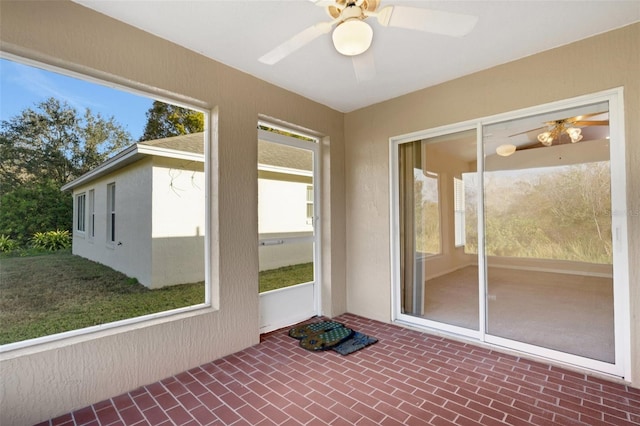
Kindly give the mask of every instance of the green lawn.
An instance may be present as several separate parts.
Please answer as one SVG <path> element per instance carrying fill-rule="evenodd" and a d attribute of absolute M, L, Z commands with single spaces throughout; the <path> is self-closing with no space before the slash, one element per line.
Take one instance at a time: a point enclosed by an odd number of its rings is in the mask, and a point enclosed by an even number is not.
<path fill-rule="evenodd" d="M 133 279 L 108 267 L 71 254 L 68 250 L 39 256 L 0 258 L 0 345 L 62 332 L 197 304 L 204 303 L 205 287 L 203 282 L 173 286 L 155 290 L 150 290 Z M 312 280 L 313 273 L 312 263 L 260 272 L 260 291 L 266 291 Z"/>
<path fill-rule="evenodd" d="M 259 273 L 259 288 L 261 292 L 282 288 L 297 284 L 313 281 L 313 263 L 307 263 L 303 264 L 293 265 L 271 270 L 266 270 Z"/>

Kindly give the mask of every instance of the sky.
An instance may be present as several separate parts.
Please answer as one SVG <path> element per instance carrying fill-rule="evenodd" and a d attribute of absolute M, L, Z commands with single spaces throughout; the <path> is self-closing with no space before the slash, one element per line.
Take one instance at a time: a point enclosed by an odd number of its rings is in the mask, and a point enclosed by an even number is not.
<path fill-rule="evenodd" d="M 153 99 L 144 97 L 98 84 L 66 76 L 42 69 L 0 58 L 0 121 L 8 120 L 20 114 L 24 109 L 29 108 L 35 109 L 37 104 L 51 97 L 64 101 L 77 110 L 80 116 L 84 115 L 85 108 L 89 108 L 94 114 L 100 113 L 104 118 L 114 117 L 116 122 L 131 134 L 132 140 L 137 141 L 142 134 L 146 123 L 146 113 L 153 103 Z"/>

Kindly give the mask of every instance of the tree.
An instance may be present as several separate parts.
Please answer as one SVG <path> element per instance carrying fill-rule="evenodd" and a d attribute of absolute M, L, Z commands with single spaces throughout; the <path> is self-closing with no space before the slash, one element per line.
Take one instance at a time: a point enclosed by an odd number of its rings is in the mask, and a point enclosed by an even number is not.
<path fill-rule="evenodd" d="M 152 107 L 146 112 L 147 121 L 143 134 L 139 141 L 146 141 L 187 134 L 200 132 L 204 131 L 204 114 L 200 112 L 177 106 L 168 104 L 158 101 L 154 101 Z"/>
<path fill-rule="evenodd" d="M 30 182 L 51 180 L 62 185 L 90 170 L 106 160 L 110 156 L 130 143 L 131 137 L 113 118 L 105 119 L 100 114 L 94 115 L 88 108 L 81 118 L 77 111 L 66 103 L 52 97 L 38 104 L 36 109 L 27 108 L 18 115 L 1 123 L 0 140 L 0 153 L 3 159 L 0 175 L 4 187 L 12 187 Z"/>
<path fill-rule="evenodd" d="M 52 97 L 36 105 L 35 109 L 27 108 L 18 115 L 0 124 L 0 204 L 0 233 L 24 242 L 28 240 L 34 232 L 43 232 L 58 229 L 71 229 L 72 219 L 72 194 L 61 192 L 61 186 L 94 168 L 131 142 L 131 137 L 112 117 L 107 119 L 86 109 L 82 116 L 66 103 Z"/>

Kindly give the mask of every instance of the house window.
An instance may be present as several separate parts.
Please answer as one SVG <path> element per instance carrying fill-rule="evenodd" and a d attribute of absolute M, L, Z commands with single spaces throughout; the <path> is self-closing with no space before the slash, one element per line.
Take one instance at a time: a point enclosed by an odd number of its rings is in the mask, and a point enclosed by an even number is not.
<path fill-rule="evenodd" d="M 441 253 L 440 212 L 439 181 L 439 175 L 433 172 L 417 168 L 414 168 L 414 206 L 416 250 L 421 253 L 428 256 Z"/>
<path fill-rule="evenodd" d="M 90 238 L 95 238 L 95 190 L 89 190 L 88 209 L 89 212 L 88 215 L 89 220 L 88 225 L 88 234 Z"/>
<path fill-rule="evenodd" d="M 115 183 L 110 183 L 112 184 L 107 185 L 107 241 L 110 243 L 115 243 L 115 235 L 116 213 L 115 202 L 116 188 Z"/>
<path fill-rule="evenodd" d="M 461 247 L 465 245 L 465 201 L 464 182 L 462 179 L 454 177 L 454 229 L 455 247 Z"/>
<path fill-rule="evenodd" d="M 84 233 L 86 229 L 86 195 L 87 194 L 83 193 L 76 196 L 76 231 Z"/>

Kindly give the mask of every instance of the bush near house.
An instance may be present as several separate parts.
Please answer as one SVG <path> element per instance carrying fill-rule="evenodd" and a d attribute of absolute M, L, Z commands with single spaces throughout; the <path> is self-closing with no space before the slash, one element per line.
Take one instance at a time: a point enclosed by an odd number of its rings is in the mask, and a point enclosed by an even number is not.
<path fill-rule="evenodd" d="M 3 234 L 0 234 L 0 252 L 5 253 L 9 253 L 14 251 L 18 249 L 19 245 L 18 242 L 12 239 L 8 236 Z"/>
<path fill-rule="evenodd" d="M 39 232 L 35 233 L 31 241 L 33 247 L 53 251 L 64 249 L 71 246 L 71 233 L 67 230 L 54 230 L 56 231 Z"/>

